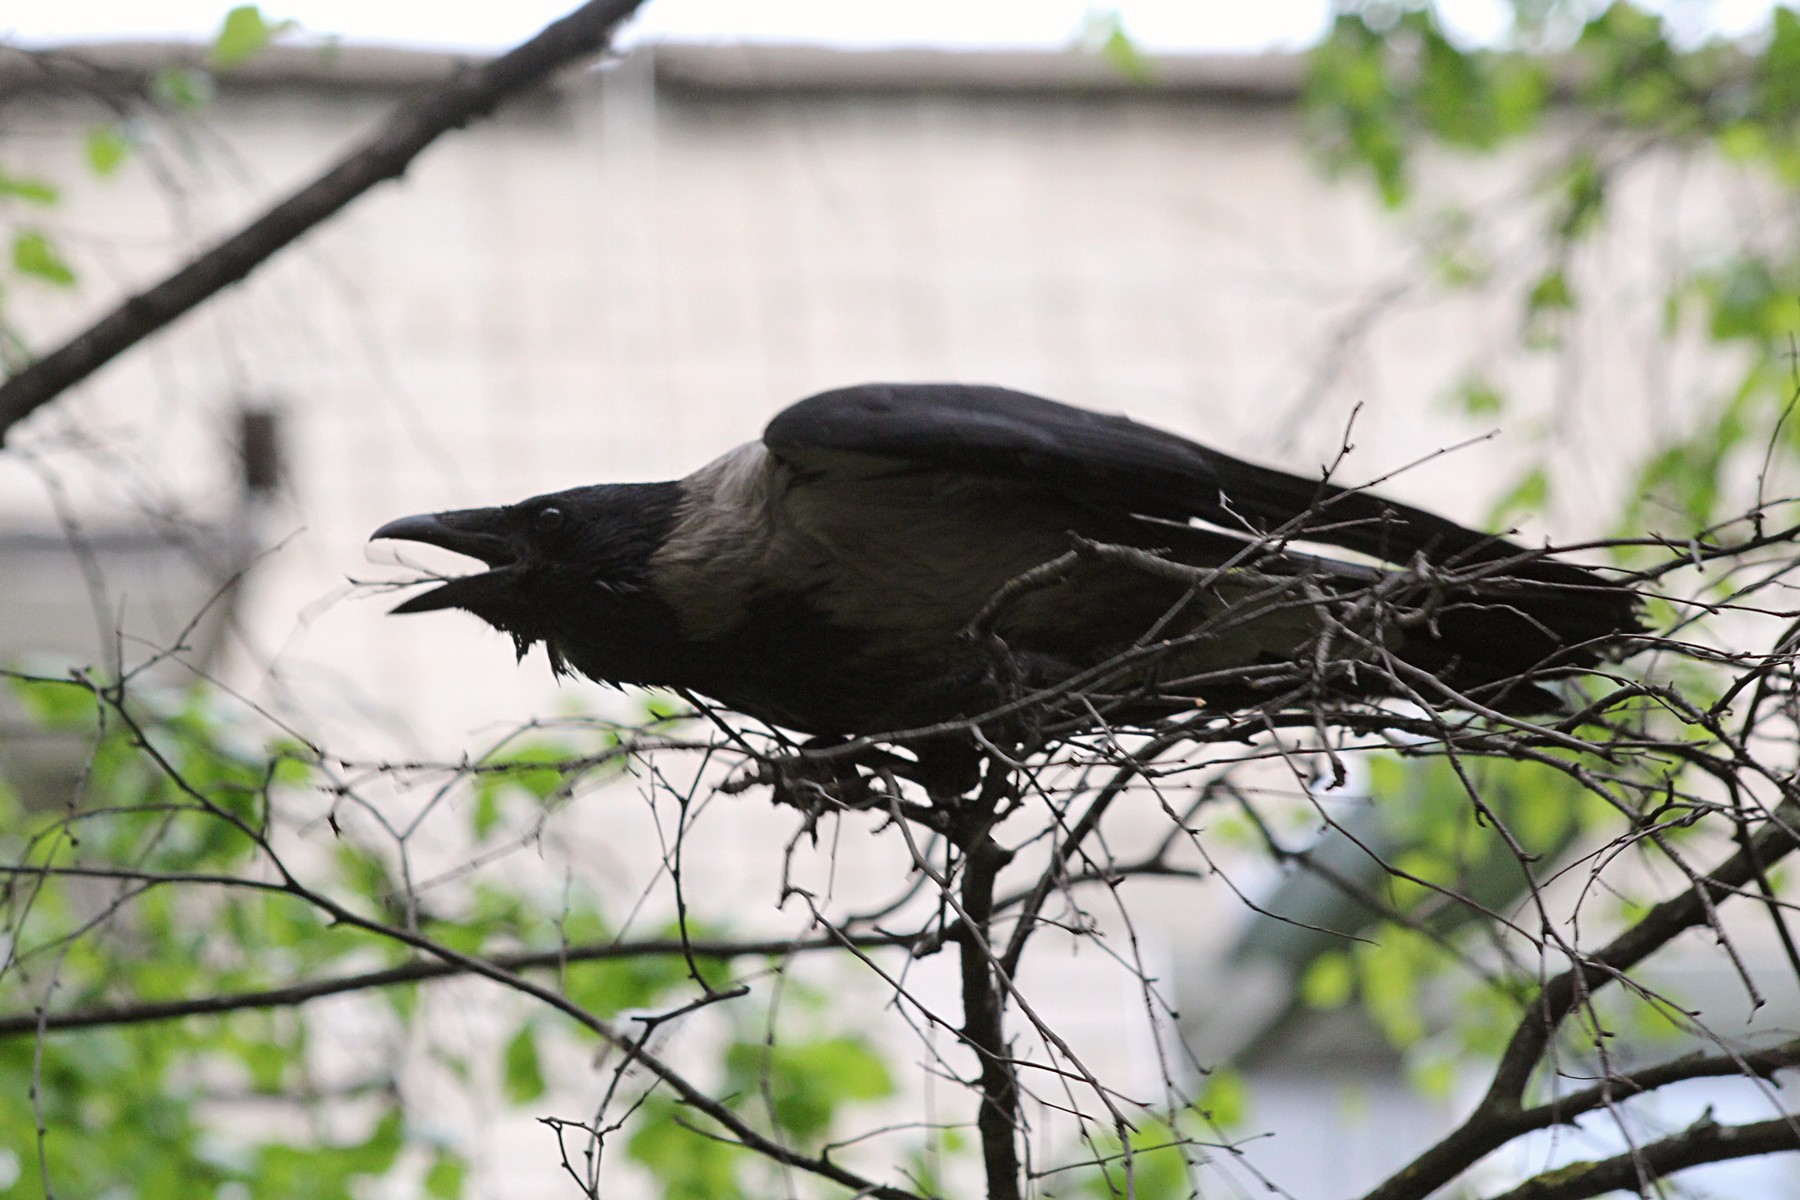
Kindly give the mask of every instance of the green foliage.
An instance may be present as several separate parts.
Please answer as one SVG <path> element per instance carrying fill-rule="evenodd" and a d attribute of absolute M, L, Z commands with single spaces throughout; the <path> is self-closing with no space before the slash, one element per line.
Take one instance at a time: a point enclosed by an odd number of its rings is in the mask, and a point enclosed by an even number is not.
<path fill-rule="evenodd" d="M 1488 379 L 1478 374 L 1472 374 L 1464 379 L 1457 389 L 1454 398 L 1456 405 L 1464 415 L 1474 419 L 1483 420 L 1498 417 L 1504 412 L 1506 403 L 1503 393 Z"/>
<path fill-rule="evenodd" d="M 638 959 L 606 959 L 570 964 L 563 973 L 562 985 L 564 995 L 588 1011 L 605 1017 L 626 1011 L 651 1007 L 690 981 L 686 960 L 678 954 Z M 697 964 L 705 978 L 722 981 L 726 976 L 725 964 L 719 960 L 701 958 Z M 571 931 L 565 933 L 571 941 L 594 942 L 609 940 L 607 936 L 576 938 Z M 690 937 L 699 935 L 690 929 Z"/>
<path fill-rule="evenodd" d="M 819 1142 L 828 1131 L 839 1108 L 847 1102 L 878 1100 L 892 1094 L 895 1087 L 884 1058 L 865 1040 L 851 1035 L 808 1040 L 784 1038 L 774 1044 L 739 1041 L 726 1053 L 727 1090 L 745 1097 L 761 1096 L 776 1129 L 805 1143 Z"/>
<path fill-rule="evenodd" d="M 91 171 L 98 177 L 108 177 L 116 173 L 129 156 L 132 149 L 132 142 L 126 131 L 117 124 L 108 124 L 95 127 L 88 132 L 84 141 L 85 158 Z"/>
<path fill-rule="evenodd" d="M 564 785 L 565 776 L 561 765 L 581 758 L 580 752 L 571 745 L 553 742 L 537 742 L 522 745 L 488 759 L 483 764 L 485 770 L 477 785 L 478 795 L 493 795 L 506 788 L 517 787 L 540 801 L 546 801 Z"/>
<path fill-rule="evenodd" d="M 1541 464 L 1530 469 L 1493 505 L 1486 522 L 1492 528 L 1503 528 L 1519 517 L 1541 511 L 1547 506 L 1552 491 L 1548 473 Z"/>
<path fill-rule="evenodd" d="M 1520 348 L 1529 354 L 1566 352 L 1570 320 L 1589 300 L 1574 248 L 1608 226 L 1619 181 L 1656 146 L 1714 155 L 1789 196 L 1800 187 L 1800 14 L 1791 4 L 1773 6 L 1764 35 L 1731 43 L 1677 34 L 1656 8 L 1623 0 L 1595 7 L 1512 1 L 1512 29 L 1491 46 L 1464 46 L 1444 34 L 1438 4 L 1425 0 L 1367 0 L 1345 6 L 1311 61 L 1306 97 L 1309 117 L 1326 165 L 1366 175 L 1387 205 L 1403 208 L 1416 200 L 1410 164 L 1422 148 L 1447 148 L 1463 154 L 1491 152 L 1536 127 L 1551 101 L 1550 76 L 1554 70 L 1576 135 L 1561 143 L 1539 190 L 1540 260 L 1521 289 Z M 1618 532 L 1635 536 L 1650 528 L 1683 537 L 1755 502 L 1743 485 L 1770 445 L 1790 467 L 1800 460 L 1800 437 L 1785 416 L 1795 393 L 1791 343 L 1800 329 L 1800 255 L 1793 230 L 1771 232 L 1752 221 L 1672 266 L 1664 307 L 1671 336 L 1686 328 L 1701 332 L 1741 367 L 1734 383 L 1691 416 L 1660 428 L 1661 442 L 1639 465 Z M 1494 509 L 1500 523 L 1553 499 L 1541 474 L 1527 474 Z M 1486 275 L 1457 269 L 1472 253 L 1463 249 L 1445 259 L 1444 283 L 1465 287 Z M 1483 422 L 1495 415 L 1491 393 L 1468 392 L 1468 415 Z"/>
<path fill-rule="evenodd" d="M 243 1180 L 256 1200 L 331 1200 L 354 1193 L 358 1181 L 381 1177 L 391 1170 L 405 1142 L 399 1114 L 391 1112 L 382 1118 L 365 1138 L 344 1144 L 308 1142 L 302 1144 L 268 1143 L 258 1147 L 253 1168 Z"/>
<path fill-rule="evenodd" d="M 579 781 L 618 773 L 623 763 L 607 756 L 620 745 L 617 733 L 599 728 L 580 739 L 533 737 L 514 741 L 481 761 L 474 782 L 474 803 L 469 813 L 471 831 L 477 839 L 486 839 L 497 831 L 518 798 L 532 800 L 533 817 L 561 796 L 566 796 Z M 644 704 L 646 724 L 678 721 L 689 716 L 684 705 L 650 697 Z"/>
<path fill-rule="evenodd" d="M 1387 204 L 1397 207 L 1412 198 L 1409 158 L 1419 142 L 1427 138 L 1463 150 L 1486 151 L 1537 126 L 1550 95 L 1548 75 L 1540 63 L 1522 56 L 1459 48 L 1447 37 L 1433 7 L 1382 4 L 1340 11 L 1327 38 L 1312 54 L 1304 101 L 1315 138 L 1328 163 L 1339 168 L 1357 167 L 1366 171 Z"/>
<path fill-rule="evenodd" d="M 740 1015 L 737 1034 L 724 1053 L 725 1093 L 732 1108 L 785 1143 L 814 1148 L 828 1137 L 841 1110 L 848 1104 L 881 1100 L 893 1094 L 894 1084 L 885 1058 L 863 1038 L 852 1035 L 783 1038 L 771 1046 L 757 1031 L 757 1023 Z M 768 1164 L 755 1155 L 708 1134 L 713 1124 L 658 1092 L 646 1099 L 627 1144 L 627 1155 L 654 1175 L 664 1200 L 709 1200 L 721 1196 L 761 1194 L 750 1181 Z M 802 989 L 798 998 L 817 1000 Z"/>
<path fill-rule="evenodd" d="M 53 206 L 60 200 L 60 191 L 51 183 L 43 179 L 14 176 L 0 169 L 0 200 L 16 200 L 39 206 Z"/>
<path fill-rule="evenodd" d="M 189 110 L 199 108 L 211 102 L 216 94 L 216 84 L 211 74 L 194 68 L 172 66 L 159 69 L 152 78 L 149 92 L 157 103 L 176 110 Z"/>
<path fill-rule="evenodd" d="M 1151 64 L 1128 33 L 1121 13 L 1116 9 L 1090 10 L 1079 32 L 1079 42 L 1086 51 L 1100 55 L 1121 75 L 1135 83 L 1144 84 L 1154 78 Z"/>
<path fill-rule="evenodd" d="M 74 680 L 45 678 L 16 675 L 7 677 L 6 682 L 10 692 L 33 722 L 46 730 L 66 732 L 71 731 L 88 732 L 97 728 L 101 706 L 92 689 Z"/>
<path fill-rule="evenodd" d="M 1454 1055 L 1427 1047 L 1411 1056 L 1407 1064 L 1409 1081 L 1415 1090 L 1429 1099 L 1442 1103 L 1452 1100 L 1459 1073 L 1460 1063 Z"/>
<path fill-rule="evenodd" d="M 1182 1200 L 1195 1194 L 1190 1169 L 1190 1159 L 1194 1152 L 1188 1148 L 1188 1140 L 1194 1136 L 1194 1126 L 1201 1124 L 1192 1113 L 1182 1113 L 1174 1120 L 1143 1119 L 1124 1141 L 1114 1138 L 1096 1140 L 1095 1165 L 1082 1171 L 1081 1194 L 1101 1200 Z"/>
<path fill-rule="evenodd" d="M 38 222 L 20 223 L 9 210 L 16 204 L 51 211 L 61 203 L 64 189 L 51 180 L 18 176 L 0 166 L 0 220 L 10 221 L 10 227 L 0 226 L 11 249 L 0 277 L 0 301 L 5 301 L 8 277 L 64 289 L 76 286 L 79 275 L 51 229 Z M 253 58 L 279 37 L 297 27 L 293 21 L 271 19 L 255 4 L 234 7 L 226 14 L 209 50 L 207 63 L 214 70 L 228 70 Z M 196 110 L 210 104 L 216 94 L 216 82 L 209 70 L 173 64 L 154 71 L 144 94 L 148 106 L 178 112 Z M 109 109 L 105 122 L 88 130 L 82 142 L 83 157 L 89 172 L 97 179 L 113 178 L 129 160 L 134 147 L 131 118 L 121 118 Z M 33 356 L 0 302 L 0 365 L 11 371 L 22 368 Z"/>
<path fill-rule="evenodd" d="M 726 1142 L 706 1135 L 708 1124 L 683 1110 L 676 1102 L 662 1095 L 652 1095 L 644 1104 L 636 1127 L 627 1144 L 627 1155 L 649 1170 L 659 1185 L 664 1200 L 707 1200 L 748 1194 L 739 1181 L 752 1162 L 748 1154 Z"/>
<path fill-rule="evenodd" d="M 1332 34 L 1314 53 L 1305 99 L 1328 161 L 1339 168 L 1355 164 L 1367 170 L 1387 204 L 1398 207 L 1407 197 L 1405 173 L 1406 139 L 1400 118 L 1401 102 L 1391 78 L 1380 36 L 1358 15 L 1345 13 L 1338 17 Z"/>
<path fill-rule="evenodd" d="M 1606 194 L 1606 177 L 1597 155 L 1590 151 L 1577 151 L 1560 167 L 1560 207 L 1554 217 L 1556 238 L 1565 243 L 1582 238 L 1598 227 L 1604 219 Z"/>
<path fill-rule="evenodd" d="M 1205 1084 L 1193 1107 L 1203 1115 L 1209 1125 L 1221 1130 L 1232 1130 L 1242 1127 L 1248 1117 L 1250 1097 L 1246 1081 L 1237 1071 L 1222 1065 L 1213 1068 L 1207 1076 Z"/>
<path fill-rule="evenodd" d="M 1372 787 L 1378 807 L 1413 873 L 1485 908 L 1500 909 L 1515 903 L 1530 881 L 1514 847 L 1538 862 L 1550 860 L 1573 842 L 1591 813 L 1584 789 L 1564 771 L 1546 764 L 1515 760 L 1467 759 L 1457 762 L 1435 757 L 1409 760 L 1381 758 L 1372 762 Z M 1481 915 L 1466 904 L 1447 899 L 1442 892 L 1401 882 L 1395 884 L 1402 907 L 1418 910 L 1440 932 L 1450 932 Z M 1480 797 L 1479 810 L 1471 795 Z"/>
<path fill-rule="evenodd" d="M 210 49 L 209 62 L 214 68 L 225 69 L 238 65 L 262 52 L 274 39 L 296 27 L 292 20 L 270 21 L 256 4 L 237 6 L 228 11 Z"/>
<path fill-rule="evenodd" d="M 537 1046 L 536 1030 L 532 1024 L 523 1025 L 506 1045 L 503 1061 L 503 1089 L 507 1099 L 515 1105 L 522 1105 L 540 1098 L 547 1090 Z"/>
<path fill-rule="evenodd" d="M 40 229 L 26 228 L 17 231 L 12 238 L 11 265 L 17 273 L 60 287 L 71 287 L 76 283 L 76 276 L 49 234 Z"/>
<path fill-rule="evenodd" d="M 18 1148 L 26 1178 L 37 1178 L 37 1116 L 46 1120 L 41 1162 L 59 1195 L 101 1195 L 119 1179 L 134 1179 L 145 1197 L 234 1188 L 251 1197 L 339 1197 L 366 1191 L 369 1181 L 421 1169 L 424 1195 L 457 1198 L 469 1189 L 469 1162 L 456 1146 L 425 1136 L 396 1086 L 402 1059 L 363 1061 L 376 1074 L 354 1100 L 317 1089 L 315 1049 L 335 1026 L 314 1026 L 311 1010 L 275 1008 L 134 1026 L 0 1039 L 0 1145 Z M 30 1012 L 52 976 L 51 1009 L 187 1000 L 334 977 L 413 959 L 411 947 L 335 919 L 311 895 L 372 921 L 412 928 L 450 950 L 466 954 L 613 943 L 620 933 L 590 894 L 566 887 L 546 892 L 497 872 L 429 892 L 431 910 L 409 906 L 394 844 L 334 819 L 318 823 L 302 890 L 108 882 L 102 899 L 89 881 L 54 875 L 0 876 L 0 908 L 16 954 L 0 975 L 0 1013 Z M 286 732 L 265 738 L 251 716 L 205 689 L 122 699 L 102 682 L 8 676 L 10 689 L 31 719 L 90 741 L 94 751 L 78 797 L 39 797 L 40 812 L 30 815 L 0 786 L 0 851 L 8 864 L 96 867 L 153 877 L 269 880 L 272 844 L 293 822 L 281 815 L 325 782 L 320 753 Z M 786 1142 L 823 1143 L 847 1106 L 892 1096 L 895 1082 L 879 1050 L 858 1035 L 800 1032 L 768 1045 L 768 1005 L 726 1005 L 731 1025 L 714 1070 L 726 1104 Z M 489 1047 L 440 1041 L 426 984 L 387 989 L 371 1008 L 395 1030 L 394 1046 L 423 1042 L 430 1057 L 470 1089 L 497 1076 L 504 1103 L 538 1113 L 551 1102 L 551 1064 L 573 1047 L 591 1054 L 589 1036 L 538 1007 L 522 1009 Z M 705 1121 L 654 1091 L 620 1139 L 666 1197 L 750 1194 L 766 1163 L 695 1132 Z M 620 741 L 616 731 L 514 742 L 467 777 L 476 840 L 501 833 L 510 807 L 554 800 Z M 731 986 L 728 962 L 674 952 L 565 963 L 555 977 L 565 997 L 596 1016 L 682 1005 L 697 993 L 696 971 L 716 989 Z M 294 1117 L 274 1125 L 237 1123 L 217 1100 L 220 1086 Z M 790 981 L 780 993 L 809 1019 L 826 1009 L 823 995 Z M 724 930 L 690 919 L 688 938 L 725 937 Z M 494 1055 L 495 1074 L 475 1069 L 486 1052 Z M 677 940 L 678 928 L 638 934 Z M 673 708 L 658 723 L 685 717 Z"/>
<path fill-rule="evenodd" d="M 1333 951 L 1318 956 L 1309 963 L 1300 980 L 1299 994 L 1303 1003 L 1312 1008 L 1329 1010 L 1340 1007 L 1349 1002 L 1355 994 L 1356 976 L 1354 965 L 1348 953 Z"/>
<path fill-rule="evenodd" d="M 1524 903 L 1537 871 L 1550 872 L 1583 831 L 1604 818 L 1588 793 L 1564 772 L 1548 764 L 1511 760 L 1382 757 L 1370 760 L 1371 790 L 1384 823 L 1384 858 L 1393 873 L 1383 884 L 1388 902 L 1407 922 L 1383 921 L 1359 932 L 1363 940 L 1314 957 L 1298 979 L 1299 999 L 1309 1007 L 1328 1011 L 1356 1002 L 1393 1047 L 1407 1051 L 1415 1084 L 1433 1095 L 1448 1089 L 1460 1056 L 1492 1054 L 1517 1022 L 1519 997 L 1535 986 L 1535 980 L 1498 976 L 1469 983 L 1449 1042 L 1431 1032 L 1422 1010 L 1426 988 L 1445 988 L 1462 962 L 1453 948 L 1464 931 L 1489 929 L 1491 912 L 1505 915 Z"/>
<path fill-rule="evenodd" d="M 467 1172 L 467 1164 L 461 1157 L 451 1152 L 439 1149 L 434 1156 L 423 1180 L 425 1194 L 435 1200 L 456 1200 L 464 1194 Z"/>
<path fill-rule="evenodd" d="M 1694 129 L 1692 98 L 1705 81 L 1701 56 L 1681 54 L 1672 44 L 1661 16 L 1631 3 L 1613 3 L 1588 21 L 1576 40 L 1575 51 L 1590 71 L 1580 93 L 1584 103 L 1634 125 L 1688 133 Z"/>

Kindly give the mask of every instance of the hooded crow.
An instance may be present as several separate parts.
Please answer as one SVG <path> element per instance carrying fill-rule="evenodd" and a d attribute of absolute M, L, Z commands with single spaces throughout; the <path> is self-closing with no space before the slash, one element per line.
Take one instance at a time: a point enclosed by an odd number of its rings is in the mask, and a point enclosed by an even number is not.
<path fill-rule="evenodd" d="M 1595 666 L 1608 640 L 1637 628 L 1635 594 L 1594 572 L 1370 493 L 1247 463 L 1145 425 L 998 387 L 945 384 L 877 384 L 827 391 L 788 407 L 753 441 L 674 482 L 584 486 L 500 506 L 400 518 L 372 536 L 426 543 L 483 561 L 487 571 L 449 580 L 398 605 L 396 614 L 461 607 L 512 637 L 520 655 L 541 641 L 553 666 L 608 683 L 683 688 L 757 720 L 814 736 L 861 736 L 968 720 L 1034 698 L 1057 704 L 1066 725 L 1131 724 L 1194 708 L 1383 696 L 1518 712 L 1555 710 L 1558 701 L 1538 683 Z M 1294 544 L 1353 551 L 1358 560 L 1324 557 Z"/>

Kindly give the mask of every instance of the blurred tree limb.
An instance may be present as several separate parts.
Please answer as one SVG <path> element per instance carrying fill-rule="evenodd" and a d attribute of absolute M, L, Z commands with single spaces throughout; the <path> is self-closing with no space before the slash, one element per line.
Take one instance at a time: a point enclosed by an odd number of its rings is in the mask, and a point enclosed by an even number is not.
<path fill-rule="evenodd" d="M 126 298 L 104 316 L 0 384 L 0 446 L 14 426 L 142 340 L 161 330 L 227 287 L 243 279 L 284 248 L 382 182 L 402 175 L 414 159 L 440 136 L 486 115 L 500 104 L 543 82 L 556 70 L 603 50 L 618 26 L 635 12 L 644 0 L 591 0 L 506 54 L 456 76 L 437 92 L 398 109 L 377 132 L 314 179 L 150 288 Z"/>

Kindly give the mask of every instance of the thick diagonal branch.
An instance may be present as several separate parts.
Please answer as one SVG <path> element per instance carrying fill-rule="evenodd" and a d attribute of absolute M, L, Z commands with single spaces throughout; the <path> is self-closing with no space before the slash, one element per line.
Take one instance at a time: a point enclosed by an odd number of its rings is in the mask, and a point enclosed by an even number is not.
<path fill-rule="evenodd" d="M 1585 1200 L 1619 1191 L 1636 1191 L 1644 1178 L 1656 1179 L 1698 1165 L 1797 1149 L 1793 1118 L 1780 1117 L 1745 1125 L 1721 1125 L 1707 1118 L 1681 1133 L 1609 1159 L 1567 1166 L 1533 1179 L 1493 1200 Z"/>
<path fill-rule="evenodd" d="M 1525 1088 L 1561 1023 L 1587 996 L 1613 982 L 1683 932 L 1706 923 L 1715 903 L 1741 890 L 1771 864 L 1800 846 L 1795 823 L 1800 807 L 1786 801 L 1737 854 L 1679 894 L 1659 904 L 1597 953 L 1548 981 L 1524 1014 L 1504 1051 L 1486 1096 L 1459 1128 L 1365 1196 L 1364 1200 L 1423 1200 L 1489 1153 L 1525 1132 L 1543 1125 L 1521 1110 Z M 1790 1126 L 1788 1148 L 1798 1148 Z"/>
<path fill-rule="evenodd" d="M 591 0 L 503 56 L 457 76 L 436 93 L 398 109 L 376 133 L 312 181 L 150 288 L 127 298 L 102 318 L 0 385 L 0 445 L 20 421 L 140 341 L 168 325 L 253 270 L 376 185 L 403 174 L 415 157 L 441 135 L 487 114 L 503 102 L 539 84 L 557 69 L 602 50 L 616 28 L 640 6 L 643 0 Z"/>

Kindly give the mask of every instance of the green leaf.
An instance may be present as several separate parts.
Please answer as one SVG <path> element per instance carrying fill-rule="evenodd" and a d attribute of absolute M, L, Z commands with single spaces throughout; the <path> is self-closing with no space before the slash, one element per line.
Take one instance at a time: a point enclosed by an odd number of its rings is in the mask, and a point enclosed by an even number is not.
<path fill-rule="evenodd" d="M 294 27 L 293 21 L 269 21 L 256 4 L 234 7 L 226 15 L 209 53 L 209 61 L 215 68 L 229 68 L 250 59 L 267 47 L 274 38 Z"/>
<path fill-rule="evenodd" d="M 1723 154 L 1728 158 L 1741 163 L 1758 159 L 1770 153 L 1770 138 L 1767 129 L 1760 124 L 1742 119 L 1728 124 L 1715 135 L 1715 143 Z"/>
<path fill-rule="evenodd" d="M 1301 998 L 1307 1006 L 1317 1009 L 1335 1009 L 1347 1003 L 1353 994 L 1355 983 L 1354 967 L 1348 955 L 1341 952 L 1329 952 L 1316 957 L 1307 967 L 1301 979 L 1299 990 Z"/>
<path fill-rule="evenodd" d="M 56 730 L 91 730 L 97 725 L 99 700 L 90 687 L 71 681 L 11 677 L 8 681 L 13 695 L 33 721 L 46 728 Z"/>
<path fill-rule="evenodd" d="M 894 1083 L 885 1061 L 864 1039 L 841 1036 L 805 1042 L 784 1042 L 773 1047 L 761 1042 L 739 1042 L 727 1052 L 728 1073 L 737 1091 L 767 1096 L 777 1125 L 785 1131 L 804 1139 L 815 1139 L 828 1132 L 837 1108 L 844 1102 L 881 1099 L 893 1093 Z"/>
<path fill-rule="evenodd" d="M 46 180 L 12 175 L 0 169 L 0 199 L 14 199 L 40 206 L 56 205 L 60 198 L 60 192 L 54 185 Z"/>
<path fill-rule="evenodd" d="M 1455 394 L 1455 401 L 1465 415 L 1473 418 L 1484 419 L 1499 416 L 1505 407 L 1504 396 L 1491 382 L 1481 376 L 1469 376 L 1459 386 Z"/>
<path fill-rule="evenodd" d="M 542 1096 L 547 1090 L 535 1037 L 535 1026 L 527 1024 L 508 1042 L 503 1055 L 503 1085 L 506 1098 L 515 1105 L 525 1104 Z"/>
<path fill-rule="evenodd" d="M 115 173 L 128 157 L 132 148 L 132 142 L 118 125 L 103 125 L 89 130 L 85 139 L 85 152 L 89 167 L 96 176 L 107 177 Z"/>
<path fill-rule="evenodd" d="M 1773 10 L 1768 42 L 1757 75 L 1756 85 L 1758 116 L 1771 124 L 1790 121 L 1800 113 L 1800 13 L 1785 5 L 1776 5 Z"/>
<path fill-rule="evenodd" d="M 479 786 L 476 790 L 476 801 L 471 817 L 471 830 L 477 838 L 484 838 L 501 819 L 501 788 L 494 786 Z"/>
<path fill-rule="evenodd" d="M 1543 768 L 1524 777 L 1536 785 L 1529 794 L 1519 796 L 1505 795 L 1508 825 L 1523 849 L 1529 853 L 1548 855 L 1560 850 L 1575 832 L 1576 816 L 1572 793 L 1579 787 L 1566 776 L 1551 768 Z M 1506 764 L 1515 768 L 1525 768 L 1528 764 Z"/>
<path fill-rule="evenodd" d="M 151 79 L 151 94 L 161 103 L 180 109 L 193 109 L 209 103 L 216 93 L 216 86 L 211 76 L 205 72 L 190 67 L 170 66 L 159 69 Z"/>
<path fill-rule="evenodd" d="M 1408 1076 L 1414 1087 L 1430 1099 L 1442 1102 L 1451 1100 L 1457 1079 L 1457 1064 L 1453 1058 L 1441 1054 L 1419 1057 L 1408 1063 Z"/>
<path fill-rule="evenodd" d="M 1698 289 L 1711 304 L 1710 335 L 1717 341 L 1777 342 L 1785 352 L 1787 339 L 1800 319 L 1800 302 L 1796 302 L 1791 272 L 1780 272 L 1769 262 L 1753 255 L 1744 255 L 1720 271 L 1699 280 Z"/>
<path fill-rule="evenodd" d="M 555 742 L 540 742 L 523 745 L 490 759 L 482 765 L 486 768 L 481 780 L 481 787 L 515 786 L 523 789 L 540 801 L 548 800 L 563 786 L 565 778 L 561 765 L 578 759 L 582 756 L 575 747 Z"/>
<path fill-rule="evenodd" d="M 1241 1127 L 1248 1116 L 1249 1092 L 1243 1077 L 1231 1068 L 1220 1066 L 1212 1069 L 1195 1104 L 1215 1125 L 1227 1129 Z"/>
<path fill-rule="evenodd" d="M 467 1164 L 461 1157 L 449 1151 L 440 1149 L 436 1153 L 424 1179 L 424 1191 L 435 1200 L 457 1200 L 463 1194 L 467 1171 Z"/>
<path fill-rule="evenodd" d="M 271 779 L 276 784 L 287 787 L 303 787 L 312 781 L 317 754 L 309 748 L 293 742 L 282 742 L 269 747 L 273 765 Z"/>
<path fill-rule="evenodd" d="M 749 1155 L 734 1145 L 685 1127 L 701 1120 L 662 1095 L 654 1095 L 644 1104 L 638 1125 L 628 1144 L 628 1155 L 642 1166 L 662 1185 L 662 1200 L 713 1200 L 744 1195 L 737 1178 L 737 1168 Z"/>
<path fill-rule="evenodd" d="M 694 716 L 693 708 L 678 696 L 672 694 L 653 690 L 645 693 L 642 698 L 642 710 L 645 722 L 674 722 L 688 719 Z"/>
<path fill-rule="evenodd" d="M 1081 34 L 1081 43 L 1091 51 L 1097 52 L 1122 75 L 1134 83 L 1141 84 L 1148 82 L 1154 77 L 1149 62 L 1126 30 L 1122 15 L 1117 9 L 1102 11 L 1092 11 L 1085 20 Z"/>
<path fill-rule="evenodd" d="M 1335 21 L 1330 35 L 1311 55 L 1304 100 L 1309 122 L 1322 141 L 1327 159 L 1335 166 L 1359 166 L 1367 170 L 1388 207 L 1397 207 L 1407 199 L 1407 131 L 1400 118 L 1404 95 L 1389 66 L 1384 38 L 1358 13 L 1341 13 Z"/>
<path fill-rule="evenodd" d="M 340 840 L 335 849 L 335 855 L 341 878 L 357 895 L 382 903 L 397 891 L 396 883 L 386 861 L 378 853 L 347 840 Z"/>
<path fill-rule="evenodd" d="M 1096 1142 L 1101 1162 L 1084 1173 L 1081 1192 L 1098 1200 L 1179 1200 L 1195 1195 L 1189 1176 L 1188 1157 L 1182 1133 L 1164 1119 L 1141 1118 L 1124 1143 L 1111 1136 Z M 1209 1078 L 1209 1090 L 1213 1081 L 1236 1077 L 1228 1070 L 1216 1070 Z M 1195 1106 L 1205 1111 L 1204 1102 Z"/>
<path fill-rule="evenodd" d="M 48 235 L 37 229 L 24 229 L 15 234 L 12 245 L 12 266 L 22 274 L 37 278 L 58 287 L 72 287 L 76 281 L 76 275 Z"/>
<path fill-rule="evenodd" d="M 1548 271 L 1536 281 L 1527 297 L 1527 310 L 1532 314 L 1550 311 L 1564 311 L 1574 308 L 1573 294 L 1564 271 L 1559 267 Z"/>
<path fill-rule="evenodd" d="M 1390 1044 L 1403 1049 L 1425 1037 L 1426 1029 L 1419 1005 L 1423 969 L 1429 964 L 1420 957 L 1418 939 L 1407 931 L 1393 925 L 1383 925 L 1376 944 L 1358 946 L 1353 953 L 1358 969 L 1365 1010 L 1381 1027 Z"/>
<path fill-rule="evenodd" d="M 1544 67 L 1521 56 L 1496 54 L 1487 50 L 1462 51 L 1440 33 L 1433 22 L 1426 36 L 1426 53 L 1417 90 L 1427 116 L 1446 143 L 1476 150 L 1490 150 L 1506 139 L 1533 130 L 1545 108 L 1552 90 Z"/>
<path fill-rule="evenodd" d="M 1548 504 L 1550 493 L 1550 481 L 1546 469 L 1540 464 L 1527 472 L 1498 500 L 1490 511 L 1488 525 L 1499 526 L 1508 524 L 1515 518 L 1523 515 L 1542 512 Z"/>
<path fill-rule="evenodd" d="M 1564 208 L 1557 227 L 1557 234 L 1565 240 L 1575 240 L 1585 235 L 1598 225 L 1602 216 L 1606 190 L 1606 180 L 1596 156 L 1591 153 L 1583 153 L 1574 157 L 1566 166 L 1563 179 Z"/>
<path fill-rule="evenodd" d="M 1155 77 L 1149 62 L 1126 32 L 1121 24 L 1108 35 L 1101 48 L 1102 55 L 1123 75 L 1134 83 L 1141 85 L 1149 83 Z"/>
<path fill-rule="evenodd" d="M 395 1109 L 390 1109 L 380 1120 L 368 1138 L 361 1143 L 346 1147 L 341 1152 L 348 1173 L 375 1176 L 384 1174 L 391 1169 L 404 1145 L 404 1130 L 401 1114 Z"/>

